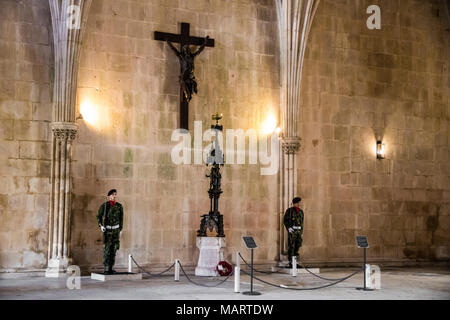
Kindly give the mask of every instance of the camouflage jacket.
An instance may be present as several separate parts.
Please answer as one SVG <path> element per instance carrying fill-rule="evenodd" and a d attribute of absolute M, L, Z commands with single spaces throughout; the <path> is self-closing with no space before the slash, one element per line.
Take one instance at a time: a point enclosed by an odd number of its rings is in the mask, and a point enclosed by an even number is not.
<path fill-rule="evenodd" d="M 301 228 L 301 233 L 303 230 L 304 213 L 300 208 L 300 210 L 297 214 L 295 207 L 291 207 L 286 210 L 286 211 L 284 215 L 284 224 L 286 228 L 287 229 L 288 229 L 295 226 L 295 227 L 300 226 Z"/>
<path fill-rule="evenodd" d="M 107 201 L 100 206 L 98 211 L 97 218 L 98 224 L 104 226 L 112 226 L 119 225 L 119 230 L 121 231 L 123 227 L 123 208 L 121 204 L 117 202 L 112 207 L 109 201 Z"/>

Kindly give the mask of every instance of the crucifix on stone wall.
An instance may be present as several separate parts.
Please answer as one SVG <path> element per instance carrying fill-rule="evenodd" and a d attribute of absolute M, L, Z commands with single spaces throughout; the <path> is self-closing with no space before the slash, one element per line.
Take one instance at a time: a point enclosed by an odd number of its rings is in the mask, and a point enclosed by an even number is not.
<path fill-rule="evenodd" d="M 166 41 L 171 49 L 175 52 L 179 60 L 180 66 L 180 128 L 188 130 L 188 114 L 189 102 L 192 98 L 192 94 L 197 93 L 197 85 L 194 74 L 194 58 L 203 51 L 204 47 L 214 47 L 214 39 L 197 37 L 189 36 L 190 28 L 189 23 L 182 22 L 181 25 L 181 33 L 179 34 L 166 33 L 157 31 L 154 32 L 154 39 L 157 40 Z M 192 52 L 189 45 L 196 45 L 201 46 L 194 52 Z M 180 50 L 176 49 L 172 42 L 180 43 Z"/>

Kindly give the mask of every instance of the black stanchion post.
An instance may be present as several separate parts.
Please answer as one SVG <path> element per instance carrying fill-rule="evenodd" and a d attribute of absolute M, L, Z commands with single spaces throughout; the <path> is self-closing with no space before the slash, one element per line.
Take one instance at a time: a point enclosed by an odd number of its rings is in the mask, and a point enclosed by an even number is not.
<path fill-rule="evenodd" d="M 253 292 L 253 247 L 251 250 L 251 290 L 249 291 Z"/>
<path fill-rule="evenodd" d="M 363 269 L 364 282 L 364 286 L 361 288 L 355 288 L 358 290 L 369 291 L 373 291 L 373 289 L 367 288 L 366 283 L 366 249 L 369 248 L 368 240 L 366 236 L 357 236 L 356 239 L 358 247 L 359 248 L 363 248 L 364 252 Z"/>
<path fill-rule="evenodd" d="M 366 247 L 364 247 L 364 262 L 363 266 L 364 282 L 364 290 L 366 290 Z"/>
<path fill-rule="evenodd" d="M 250 283 L 250 291 L 244 292 L 242 293 L 245 295 L 261 295 L 261 293 L 259 292 L 253 291 L 253 275 L 254 271 L 253 264 L 253 249 L 257 247 L 252 237 L 243 237 L 243 239 L 247 247 L 247 248 L 251 249 L 251 267 L 250 278 L 251 276 Z"/>

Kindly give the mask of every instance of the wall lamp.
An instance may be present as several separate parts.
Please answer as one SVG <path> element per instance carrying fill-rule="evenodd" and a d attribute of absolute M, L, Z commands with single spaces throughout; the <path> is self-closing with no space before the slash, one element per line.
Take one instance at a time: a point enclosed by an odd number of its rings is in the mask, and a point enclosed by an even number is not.
<path fill-rule="evenodd" d="M 377 142 L 376 155 L 377 159 L 385 159 L 385 144 L 383 143 L 382 142 L 380 138 L 378 138 Z"/>

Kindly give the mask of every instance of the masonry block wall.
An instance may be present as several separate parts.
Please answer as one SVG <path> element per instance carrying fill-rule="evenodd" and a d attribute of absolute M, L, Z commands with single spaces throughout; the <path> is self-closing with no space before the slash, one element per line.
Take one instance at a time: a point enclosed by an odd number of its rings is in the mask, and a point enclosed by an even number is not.
<path fill-rule="evenodd" d="M 355 235 L 368 234 L 370 243 L 369 258 L 375 261 L 399 262 L 448 260 L 450 255 L 449 174 L 449 25 L 439 1 L 393 0 L 322 0 L 312 26 L 305 57 L 299 117 L 302 143 L 298 159 L 298 189 L 306 213 L 304 243 L 301 253 L 303 261 L 336 264 L 360 261 L 361 252 L 355 247 Z M 211 124 L 211 114 L 222 111 L 224 129 L 260 129 L 262 122 L 271 114 L 279 118 L 279 48 L 275 6 L 272 0 L 202 0 L 198 1 L 156 0 L 149 1 L 95 0 L 92 5 L 81 55 L 77 96 L 77 111 L 85 113 L 73 149 L 73 197 L 71 241 L 73 263 L 86 268 L 99 267 L 102 262 L 102 238 L 96 220 L 96 211 L 110 188 L 118 189 L 120 202 L 125 206 L 125 227 L 116 264 L 124 267 L 129 252 L 142 264 L 164 266 L 178 258 L 186 265 L 194 265 L 198 254 L 195 241 L 201 215 L 209 211 L 207 168 L 204 164 L 174 165 L 169 154 L 178 142 L 171 141 L 172 131 L 178 127 L 179 61 L 165 43 L 153 40 L 153 30 L 178 33 L 180 21 L 191 23 L 191 35 L 213 37 L 217 44 L 197 57 L 195 72 L 200 92 L 190 102 L 189 123 L 193 141 L 195 120 L 201 121 L 203 133 Z M 0 271 L 44 269 L 47 261 L 51 144 L 50 122 L 52 109 L 53 67 L 52 30 L 47 0 L 0 0 L 0 238 Z M 223 180 L 220 210 L 224 217 L 227 246 L 226 259 L 233 262 L 235 250 L 246 252 L 240 236 L 250 234 L 254 236 L 260 247 L 255 251 L 257 263 L 271 263 L 277 258 L 278 204 L 277 176 L 261 176 L 260 165 L 249 165 L 244 165 L 225 165 L 222 170 Z M 377 3 L 381 9 L 381 30 L 368 30 L 366 8 Z M 386 145 L 386 160 L 375 160 L 375 142 L 379 136 Z"/>
<path fill-rule="evenodd" d="M 305 58 L 301 96 L 301 128 L 302 146 L 298 162 L 298 186 L 306 208 L 306 223 L 303 255 L 305 260 L 323 262 L 346 262 L 359 260 L 363 252 L 355 247 L 355 236 L 361 234 L 368 235 L 371 248 L 367 251 L 372 261 L 398 261 L 447 260 L 450 256 L 449 216 L 450 182 L 449 140 L 450 94 L 449 68 L 450 54 L 449 23 L 440 1 L 395 0 L 391 1 L 341 1 L 323 0 L 320 5 L 312 27 Z M 366 26 L 366 7 L 375 3 L 381 7 L 381 30 L 369 30 Z M 386 160 L 377 160 L 375 154 L 376 141 L 379 136 L 386 145 Z"/>
<path fill-rule="evenodd" d="M 196 245 L 196 232 L 200 224 L 200 216 L 209 212 L 207 168 L 205 164 L 175 165 L 171 159 L 171 150 L 178 142 L 171 142 L 172 132 L 178 127 L 179 95 L 179 66 L 177 58 L 165 42 L 153 40 L 153 31 L 180 33 L 179 22 L 190 22 L 190 33 L 195 36 L 215 38 L 215 47 L 206 49 L 195 59 L 195 74 L 198 84 L 198 93 L 190 103 L 189 120 L 190 132 L 194 140 L 194 121 L 201 121 L 202 133 L 212 125 L 211 115 L 216 112 L 224 113 L 224 129 L 260 129 L 259 124 L 272 112 L 278 118 L 279 78 L 276 12 L 272 1 L 123 1 L 95 0 L 92 5 L 80 65 L 78 99 L 81 109 L 86 102 L 99 118 L 92 123 L 80 121 L 79 138 L 74 148 L 74 202 L 72 236 L 72 249 L 74 261 L 83 266 L 102 265 L 102 250 L 101 235 L 94 217 L 109 188 L 118 188 L 119 200 L 125 206 L 125 226 L 117 263 L 125 265 L 130 252 L 142 264 L 168 265 L 177 257 L 186 265 L 196 263 L 198 252 Z M 261 176 L 259 165 L 226 165 L 222 170 L 222 194 L 218 208 L 224 217 L 227 248 L 225 259 L 233 262 L 235 249 L 244 250 L 241 235 L 253 234 L 261 247 L 256 252 L 258 261 L 264 262 L 273 261 L 277 254 L 277 176 Z"/>
<path fill-rule="evenodd" d="M 49 205 L 51 143 L 49 125 L 51 118 L 51 77 L 53 58 L 52 54 L 50 13 L 47 1 L 22 1 L 0 0 L 0 237 L 0 269 L 5 270 L 42 268 L 46 266 L 47 246 L 47 221 Z"/>

